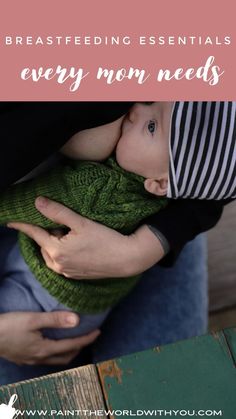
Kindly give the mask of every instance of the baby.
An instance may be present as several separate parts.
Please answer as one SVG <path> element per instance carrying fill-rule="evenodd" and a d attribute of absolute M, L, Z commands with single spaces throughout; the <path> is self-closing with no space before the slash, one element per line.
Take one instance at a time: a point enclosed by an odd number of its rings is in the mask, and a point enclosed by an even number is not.
<path fill-rule="evenodd" d="M 235 103 L 189 102 L 155 102 L 151 104 L 135 104 L 128 115 L 114 123 L 81 132 L 72 137 L 61 151 L 73 159 L 41 177 L 28 182 L 14 186 L 0 197 L 0 222 L 5 223 L 9 221 L 26 221 L 47 228 L 58 227 L 38 213 L 34 206 L 36 196 L 43 195 L 65 204 L 76 211 L 87 217 L 100 222 L 125 234 L 131 233 L 142 220 L 158 211 L 166 205 L 167 201 L 166 197 L 176 198 L 222 199 L 236 196 Z M 47 268 L 36 245 L 28 238 L 21 234 L 19 239 L 24 260 L 20 255 L 17 243 L 10 251 L 8 257 L 8 272 L 5 272 L 1 290 L 7 289 L 6 298 L 2 298 L 1 311 L 47 311 L 64 309 L 73 310 L 80 314 L 80 325 L 76 328 L 68 330 L 51 330 L 47 332 L 49 337 L 58 338 L 82 335 L 100 326 L 108 314 L 111 307 L 130 291 L 137 281 L 137 277 L 132 278 L 89 281 L 75 281 L 62 277 Z M 94 162 L 106 159 L 111 153 L 115 148 L 115 157 L 101 163 Z M 20 295 L 12 303 L 11 294 L 17 296 L 17 287 Z M 78 163 L 77 159 L 93 160 Z M 12 275 L 13 269 L 18 275 Z"/>
<path fill-rule="evenodd" d="M 166 196 L 170 198 L 223 199 L 236 198 L 236 102 L 154 102 L 148 105 L 139 103 L 133 106 L 122 122 L 122 131 L 117 144 L 118 135 L 113 135 L 113 144 L 110 137 L 102 136 L 103 140 L 95 135 L 93 141 L 89 141 L 88 130 L 75 135 L 64 147 L 64 152 L 72 158 L 76 158 L 77 152 L 80 159 L 86 158 L 90 153 L 93 160 L 106 158 L 116 145 L 116 159 L 118 164 L 127 171 L 135 173 L 146 178 L 143 185 L 147 191 L 158 196 Z M 118 127 L 119 120 L 106 126 L 111 131 Z M 102 145 L 99 153 L 99 144 Z M 101 133 L 104 127 L 100 127 Z"/>

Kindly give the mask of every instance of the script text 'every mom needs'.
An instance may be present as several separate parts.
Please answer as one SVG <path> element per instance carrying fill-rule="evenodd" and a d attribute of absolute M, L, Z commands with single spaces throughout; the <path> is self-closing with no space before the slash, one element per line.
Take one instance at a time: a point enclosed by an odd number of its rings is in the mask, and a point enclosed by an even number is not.
<path fill-rule="evenodd" d="M 76 69 L 75 67 L 66 68 L 59 65 L 55 68 L 45 68 L 41 67 L 37 68 L 24 68 L 21 72 L 21 79 L 25 81 L 30 80 L 37 82 L 42 79 L 49 81 L 55 78 L 58 84 L 63 84 L 69 80 L 73 80 L 69 87 L 70 92 L 75 92 L 80 87 L 82 80 L 86 78 L 89 74 L 89 71 L 86 72 L 83 68 Z M 178 68 L 171 71 L 168 69 L 160 69 L 157 73 L 156 78 L 157 82 L 176 80 L 177 81 L 184 79 L 189 80 L 198 79 L 209 84 L 211 86 L 218 84 L 220 78 L 224 71 L 222 71 L 218 65 L 213 65 L 215 60 L 215 56 L 209 56 L 204 65 L 197 68 L 186 68 L 188 69 Z M 151 75 L 144 69 L 139 69 L 131 67 L 127 69 L 123 68 L 117 70 L 111 69 L 105 69 L 99 67 L 96 74 L 96 79 L 98 80 L 105 79 L 105 82 L 110 85 L 116 82 L 121 82 L 126 79 L 130 80 L 135 79 L 138 84 L 143 84 Z"/>

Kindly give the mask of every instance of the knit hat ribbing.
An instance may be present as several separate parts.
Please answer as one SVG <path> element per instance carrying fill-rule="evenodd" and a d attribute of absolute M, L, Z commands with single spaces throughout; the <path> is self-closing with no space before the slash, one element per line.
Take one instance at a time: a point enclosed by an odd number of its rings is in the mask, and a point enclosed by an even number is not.
<path fill-rule="evenodd" d="M 167 196 L 169 198 L 225 199 L 236 197 L 236 102 L 176 102 L 173 109 L 171 124 L 169 148 L 170 160 L 168 189 Z"/>

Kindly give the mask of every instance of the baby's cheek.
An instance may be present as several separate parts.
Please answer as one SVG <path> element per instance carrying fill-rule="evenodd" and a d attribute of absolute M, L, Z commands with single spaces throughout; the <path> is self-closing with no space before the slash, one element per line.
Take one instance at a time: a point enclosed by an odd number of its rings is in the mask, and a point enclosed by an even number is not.
<path fill-rule="evenodd" d="M 126 170 L 130 170 L 128 168 L 129 160 L 127 154 L 127 152 L 122 148 L 124 147 L 117 147 L 116 150 L 116 159 L 119 166 Z"/>

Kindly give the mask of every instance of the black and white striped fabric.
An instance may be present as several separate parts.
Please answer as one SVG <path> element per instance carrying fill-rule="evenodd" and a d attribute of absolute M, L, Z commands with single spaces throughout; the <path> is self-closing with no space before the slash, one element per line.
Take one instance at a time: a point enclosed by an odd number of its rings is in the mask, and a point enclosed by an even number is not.
<path fill-rule="evenodd" d="M 167 197 L 171 198 L 210 199 L 217 200 L 231 198 L 236 198 L 236 102 L 175 102 L 172 114 L 169 145 L 170 159 L 169 177 Z"/>

